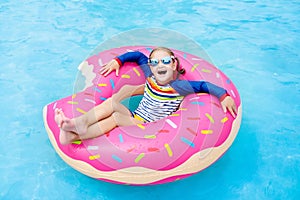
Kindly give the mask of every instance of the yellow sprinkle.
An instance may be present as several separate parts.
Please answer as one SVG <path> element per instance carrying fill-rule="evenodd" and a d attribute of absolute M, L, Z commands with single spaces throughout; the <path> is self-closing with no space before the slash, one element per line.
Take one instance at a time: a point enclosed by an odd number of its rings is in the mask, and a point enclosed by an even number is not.
<path fill-rule="evenodd" d="M 188 109 L 186 108 L 179 108 L 178 110 L 186 111 Z"/>
<path fill-rule="evenodd" d="M 213 131 L 211 130 L 201 130 L 201 133 L 204 134 L 212 134 Z"/>
<path fill-rule="evenodd" d="M 149 139 L 155 139 L 156 137 L 156 135 L 145 135 L 144 138 Z"/>
<path fill-rule="evenodd" d="M 203 69 L 200 71 L 207 73 L 211 73 L 211 70 L 207 69 Z"/>
<path fill-rule="evenodd" d="M 73 100 L 76 96 L 76 94 L 73 94 L 72 97 Z"/>
<path fill-rule="evenodd" d="M 71 143 L 79 145 L 80 144 L 83 142 L 80 140 L 76 140 L 78 141 L 74 141 Z"/>
<path fill-rule="evenodd" d="M 178 113 L 174 113 L 169 116 L 180 116 Z"/>
<path fill-rule="evenodd" d="M 134 67 L 133 69 L 134 71 L 137 75 L 138 76 L 140 76 L 140 74 L 138 70 Z"/>
<path fill-rule="evenodd" d="M 78 103 L 79 102 L 69 101 L 66 103 L 70 104 L 77 105 Z"/>
<path fill-rule="evenodd" d="M 98 86 L 103 87 L 107 86 L 107 84 L 105 83 L 101 83 L 99 84 L 98 85 Z"/>
<path fill-rule="evenodd" d="M 138 163 L 145 155 L 145 153 L 140 153 L 135 160 L 135 163 Z"/>
<path fill-rule="evenodd" d="M 142 129 L 146 129 L 145 128 L 142 124 L 137 124 L 138 127 Z"/>
<path fill-rule="evenodd" d="M 225 123 L 228 119 L 229 118 L 225 117 L 220 121 L 223 123 Z"/>
<path fill-rule="evenodd" d="M 214 123 L 214 120 L 212 116 L 207 113 L 205 113 L 205 116 L 209 119 L 211 123 Z"/>
<path fill-rule="evenodd" d="M 84 114 L 86 113 L 87 112 L 79 108 L 76 108 L 77 111 L 83 114 Z"/>
<path fill-rule="evenodd" d="M 193 65 L 193 66 L 191 70 L 193 72 L 199 65 L 200 64 L 197 64 Z"/>
<path fill-rule="evenodd" d="M 130 75 L 125 74 L 121 76 L 123 78 L 130 79 Z"/>
<path fill-rule="evenodd" d="M 165 143 L 167 144 L 164 145 L 168 153 L 169 157 L 172 157 L 173 153 L 169 145 L 170 144 Z"/>
<path fill-rule="evenodd" d="M 95 154 L 97 155 L 93 155 L 89 156 L 90 161 L 91 160 L 95 160 L 101 157 L 100 156 L 99 154 Z"/>

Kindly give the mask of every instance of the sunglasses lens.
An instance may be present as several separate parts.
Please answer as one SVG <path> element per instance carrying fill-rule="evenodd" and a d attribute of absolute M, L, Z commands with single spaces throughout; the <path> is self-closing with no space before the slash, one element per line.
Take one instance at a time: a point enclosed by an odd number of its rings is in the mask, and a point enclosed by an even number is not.
<path fill-rule="evenodd" d="M 151 66 L 155 66 L 158 65 L 159 61 L 156 59 L 151 59 L 150 58 L 149 63 Z"/>
<path fill-rule="evenodd" d="M 166 57 L 161 60 L 163 64 L 165 64 L 166 65 L 171 63 L 171 58 L 170 57 Z"/>
<path fill-rule="evenodd" d="M 171 57 L 164 57 L 166 58 L 162 58 L 161 61 L 164 65 L 167 65 L 171 63 L 172 59 Z M 149 64 L 152 66 L 157 66 L 159 64 L 159 60 L 157 59 L 149 59 Z"/>

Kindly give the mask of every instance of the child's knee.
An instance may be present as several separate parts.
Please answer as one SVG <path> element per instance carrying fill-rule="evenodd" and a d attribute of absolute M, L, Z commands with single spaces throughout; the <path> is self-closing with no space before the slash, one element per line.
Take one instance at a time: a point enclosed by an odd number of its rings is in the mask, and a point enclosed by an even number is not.
<path fill-rule="evenodd" d="M 114 112 L 112 115 L 112 117 L 114 121 L 117 126 L 127 126 L 136 124 L 131 116 L 129 115 L 124 114 L 120 112 Z"/>
<path fill-rule="evenodd" d="M 113 112 L 112 115 L 113 119 L 117 126 L 120 126 L 122 122 L 122 120 L 121 113 L 117 112 Z"/>

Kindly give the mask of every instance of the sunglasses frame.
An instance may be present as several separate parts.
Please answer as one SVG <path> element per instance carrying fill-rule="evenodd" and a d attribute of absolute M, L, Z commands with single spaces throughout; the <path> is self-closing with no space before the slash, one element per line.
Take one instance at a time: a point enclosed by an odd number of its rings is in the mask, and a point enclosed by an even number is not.
<path fill-rule="evenodd" d="M 149 57 L 148 62 L 148 64 L 153 67 L 154 67 L 158 66 L 159 62 L 161 62 L 165 65 L 167 65 L 171 64 L 171 62 L 167 63 L 166 63 L 165 59 L 169 58 L 171 59 L 167 61 L 172 61 L 176 58 L 173 56 L 167 56 L 163 58 L 159 60 L 159 59 L 150 59 Z M 152 64 L 151 65 L 151 61 L 153 60 L 157 62 L 158 63 Z"/>

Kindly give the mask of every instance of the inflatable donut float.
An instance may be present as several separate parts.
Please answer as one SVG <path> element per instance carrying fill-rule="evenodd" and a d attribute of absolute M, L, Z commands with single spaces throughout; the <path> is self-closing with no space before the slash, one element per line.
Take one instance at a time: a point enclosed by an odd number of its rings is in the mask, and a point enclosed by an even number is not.
<path fill-rule="evenodd" d="M 88 58 L 80 64 L 79 68 L 85 79 L 85 88 L 79 92 L 46 105 L 43 110 L 44 124 L 53 147 L 62 159 L 73 168 L 86 175 L 97 179 L 120 184 L 143 185 L 167 183 L 187 177 L 200 171 L 211 165 L 223 155 L 233 142 L 238 132 L 241 123 L 242 109 L 239 93 L 230 79 L 212 64 L 194 55 L 176 50 L 172 50 L 180 60 L 182 66 L 186 69 L 186 73 L 181 79 L 194 80 L 204 80 L 225 88 L 237 105 L 238 111 L 236 118 L 232 117 L 229 112 L 224 113 L 218 99 L 211 95 L 202 93 L 189 95 L 185 97 L 178 111 L 167 117 L 157 121 L 134 126 L 118 127 L 102 136 L 93 139 L 78 141 L 68 145 L 61 145 L 59 141 L 60 130 L 54 120 L 54 108 L 62 108 L 66 116 L 70 118 L 76 117 L 85 113 L 111 96 L 125 84 L 145 84 L 145 78 L 141 69 L 134 63 L 127 63 L 120 68 L 120 74 L 117 78 L 114 72 L 105 77 L 99 74 L 101 66 L 117 56 L 129 51 L 139 51 L 148 56 L 154 47 L 144 46 L 127 46 L 101 52 Z"/>

